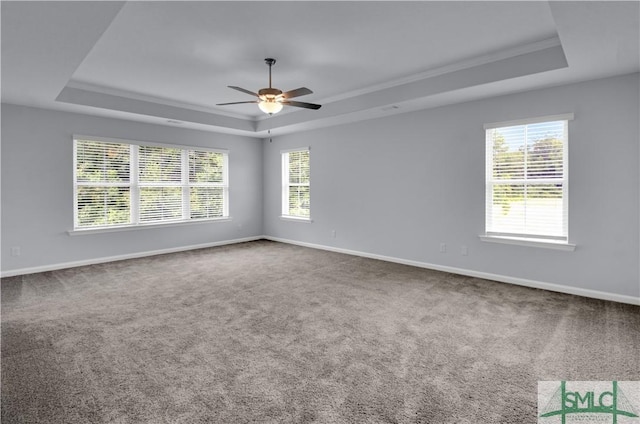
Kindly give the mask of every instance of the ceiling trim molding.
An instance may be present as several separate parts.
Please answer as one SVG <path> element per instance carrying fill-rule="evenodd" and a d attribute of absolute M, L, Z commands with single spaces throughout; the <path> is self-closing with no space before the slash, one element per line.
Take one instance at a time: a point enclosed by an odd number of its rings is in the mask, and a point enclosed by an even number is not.
<path fill-rule="evenodd" d="M 365 88 L 318 100 L 321 103 L 329 103 L 402 85 L 458 71 L 483 65 L 490 63 L 547 49 L 554 47 L 561 46 L 561 42 L 558 36 L 550 38 L 479 56 L 460 61 L 398 79 L 370 86 Z M 267 117 L 258 119 L 266 119 Z"/>
<path fill-rule="evenodd" d="M 253 117 L 246 115 L 204 106 L 181 102 L 165 98 L 153 96 L 135 92 L 129 91 L 78 81 L 71 79 L 64 88 L 80 89 L 79 90 L 114 96 L 127 98 L 169 106 L 213 114 L 225 116 L 238 119 L 249 120 L 254 120 Z"/>
<path fill-rule="evenodd" d="M 56 99 L 56 101 L 70 104 L 81 105 L 165 119 L 169 122 L 175 120 L 206 126 L 213 131 L 232 131 L 259 138 L 262 132 L 269 130 L 293 131 L 307 127 L 327 126 L 337 121 L 342 122 L 346 119 L 352 121 L 362 119 L 363 113 L 374 115 L 378 114 L 378 109 L 419 99 L 426 105 L 431 97 L 492 83 L 567 67 L 566 59 L 561 45 L 557 43 L 548 43 L 554 46 L 543 49 L 531 48 L 529 53 L 516 55 L 470 67 L 463 67 L 456 71 L 442 73 L 403 84 L 399 86 L 394 86 L 326 104 L 320 111 L 302 111 L 270 117 L 269 121 L 225 116 L 218 114 L 173 106 L 151 101 L 81 89 L 67 86 Z M 361 108 L 363 104 L 369 105 L 366 109 Z"/>
<path fill-rule="evenodd" d="M 399 105 L 409 101 L 424 100 L 446 93 L 454 93 L 458 91 L 493 83 L 565 68 L 568 66 L 563 50 L 560 44 L 540 50 L 534 50 L 529 53 L 518 55 L 447 73 L 418 80 L 395 87 L 391 87 L 362 95 L 327 104 L 321 109 L 305 116 L 309 118 L 303 122 L 310 124 L 315 121 L 326 121 L 342 115 L 350 115 L 357 112 L 380 109 L 390 105 Z M 262 120 L 257 123 L 256 131 L 282 129 L 302 123 L 297 119 L 301 116 L 296 113 L 279 116 L 273 116 L 268 121 Z M 363 104 L 369 105 L 366 109 L 361 108 Z"/>
<path fill-rule="evenodd" d="M 554 47 L 561 46 L 561 42 L 558 36 L 550 38 L 479 56 L 422 72 L 394 80 L 343 93 L 339 95 L 318 100 L 318 103 L 326 104 L 336 102 L 403 85 L 466 69 L 472 68 L 490 63 L 539 51 Z M 190 110 L 256 122 L 267 120 L 273 117 L 266 115 L 248 115 L 231 112 L 217 108 L 181 102 L 159 97 L 99 85 L 70 79 L 65 88 L 70 88 L 102 94 L 127 98 Z M 289 111 L 290 114 L 296 111 Z"/>
<path fill-rule="evenodd" d="M 256 132 L 256 122 L 251 120 L 228 117 L 210 113 L 191 110 L 130 98 L 66 87 L 55 100 L 59 102 L 100 108 L 135 114 L 185 122 L 191 122 L 211 126 L 212 130 L 225 130 L 251 134 Z"/>

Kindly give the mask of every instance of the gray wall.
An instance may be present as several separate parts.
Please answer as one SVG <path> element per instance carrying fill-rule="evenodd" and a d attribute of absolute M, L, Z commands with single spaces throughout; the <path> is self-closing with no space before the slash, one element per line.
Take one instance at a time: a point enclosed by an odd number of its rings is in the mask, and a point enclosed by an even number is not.
<path fill-rule="evenodd" d="M 2 104 L 1 204 L 2 272 L 34 267 L 43 267 L 65 263 L 217 242 L 262 235 L 262 145 L 259 139 L 189 130 L 166 126 L 147 124 Z M 229 149 L 230 209 L 231 221 L 193 224 L 169 227 L 75 236 L 68 235 L 66 231 L 73 228 L 73 175 L 72 134 L 90 135 L 184 145 Z M 10 256 L 12 246 L 21 246 L 21 255 L 17 257 Z"/>
<path fill-rule="evenodd" d="M 639 271 L 639 74 L 629 75 L 516 94 L 283 136 L 264 141 L 264 231 L 268 236 L 401 259 L 630 296 L 640 296 Z M 481 242 L 478 237 L 484 230 L 484 176 L 485 140 L 483 123 L 574 112 L 576 118 L 569 123 L 569 239 L 578 246 L 574 252 Z M 304 146 L 311 146 L 311 224 L 280 221 L 280 150 Z M 448 244 L 448 253 L 439 253 L 440 242 Z M 468 256 L 461 256 L 462 245 L 468 246 Z"/>
<path fill-rule="evenodd" d="M 634 74 L 443 107 L 273 138 L 273 143 L 242 137 L 2 104 L 2 227 L 2 272 L 17 270 L 265 235 L 401 259 L 630 296 L 639 296 L 640 228 L 639 74 Z M 66 231 L 73 227 L 72 140 L 72 133 L 147 141 L 230 149 L 230 212 L 232 221 L 69 237 Z M 568 112 L 576 113 L 569 126 L 569 237 L 579 247 L 573 252 L 485 243 L 478 239 L 484 228 L 484 123 Z M 311 146 L 313 224 L 280 221 L 280 149 Z M 21 246 L 21 256 L 10 256 L 10 247 Z M 439 253 L 439 243 L 447 243 L 448 253 Z M 462 245 L 468 246 L 469 256 L 459 254 Z"/>

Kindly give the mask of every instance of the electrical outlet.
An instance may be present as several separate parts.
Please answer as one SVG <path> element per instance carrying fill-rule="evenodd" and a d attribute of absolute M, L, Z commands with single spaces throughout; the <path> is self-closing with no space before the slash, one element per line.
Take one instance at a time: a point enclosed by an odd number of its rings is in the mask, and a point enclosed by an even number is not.
<path fill-rule="evenodd" d="M 11 256 L 16 257 L 21 255 L 21 248 L 18 246 L 13 246 L 15 247 L 11 247 Z"/>
<path fill-rule="evenodd" d="M 336 230 L 332 230 L 331 232 L 332 238 L 336 238 Z"/>
<path fill-rule="evenodd" d="M 461 246 L 461 253 L 463 256 L 467 256 L 468 254 L 468 250 L 467 246 L 463 246 L 465 245 Z"/>
<path fill-rule="evenodd" d="M 441 243 L 440 246 L 440 252 L 442 253 L 446 253 L 446 243 Z"/>

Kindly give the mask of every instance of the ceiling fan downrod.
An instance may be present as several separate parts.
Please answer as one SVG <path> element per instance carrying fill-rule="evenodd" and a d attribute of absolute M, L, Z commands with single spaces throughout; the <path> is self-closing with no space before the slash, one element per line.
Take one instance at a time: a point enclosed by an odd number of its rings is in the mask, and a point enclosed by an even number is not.
<path fill-rule="evenodd" d="M 272 88 L 272 75 L 271 71 L 272 65 L 274 65 L 276 63 L 276 59 L 272 58 L 265 58 L 265 62 L 269 67 L 269 88 Z"/>
<path fill-rule="evenodd" d="M 275 102 L 277 97 L 281 95 L 282 91 L 278 89 L 272 87 L 272 66 L 276 63 L 276 59 L 272 58 L 265 58 L 265 62 L 269 67 L 269 88 L 264 88 L 259 90 L 258 95 L 262 101 L 271 102 Z"/>

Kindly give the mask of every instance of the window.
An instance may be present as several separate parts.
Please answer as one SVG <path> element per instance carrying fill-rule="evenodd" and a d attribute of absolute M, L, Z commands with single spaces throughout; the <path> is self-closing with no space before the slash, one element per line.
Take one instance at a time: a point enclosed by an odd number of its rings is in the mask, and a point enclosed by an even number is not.
<path fill-rule="evenodd" d="M 485 125 L 486 135 L 486 235 L 490 236 L 529 239 L 554 243 L 568 243 L 568 180 L 567 176 L 568 130 L 568 120 L 573 118 L 572 114 L 507 123 Z"/>
<path fill-rule="evenodd" d="M 206 149 L 131 143 L 78 136 L 74 138 L 74 229 L 102 228 L 187 221 L 228 217 L 228 181 L 227 172 L 228 156 L 226 152 Z"/>
<path fill-rule="evenodd" d="M 305 219 L 310 219 L 310 161 L 309 148 L 304 149 L 287 151 L 282 152 L 282 216 L 289 217 Z"/>

